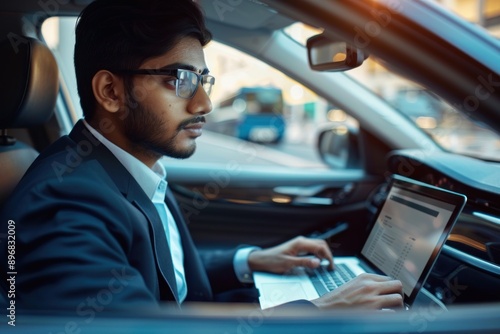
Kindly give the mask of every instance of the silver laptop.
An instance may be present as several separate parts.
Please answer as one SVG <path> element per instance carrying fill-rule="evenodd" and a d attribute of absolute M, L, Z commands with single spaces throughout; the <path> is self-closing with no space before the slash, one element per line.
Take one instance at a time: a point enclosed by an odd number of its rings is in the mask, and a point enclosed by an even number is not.
<path fill-rule="evenodd" d="M 372 223 L 372 227 L 359 255 L 351 257 L 334 257 L 335 271 L 327 271 L 324 266 L 314 270 L 296 267 L 290 274 L 281 275 L 259 272 L 253 273 L 255 284 L 260 294 L 260 306 L 264 309 L 299 299 L 312 300 L 334 289 L 358 275 L 365 272 L 383 274 L 401 280 L 403 287 L 405 308 L 410 307 L 427 278 L 438 255 L 466 201 L 464 195 L 442 189 L 399 176 L 395 174 L 390 182 L 386 199 L 381 205 Z"/>

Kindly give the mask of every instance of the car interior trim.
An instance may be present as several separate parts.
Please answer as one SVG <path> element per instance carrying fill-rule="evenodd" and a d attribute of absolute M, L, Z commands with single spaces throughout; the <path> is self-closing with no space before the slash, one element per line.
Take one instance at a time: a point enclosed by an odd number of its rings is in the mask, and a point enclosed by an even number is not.
<path fill-rule="evenodd" d="M 495 275 L 500 276 L 500 266 L 498 266 L 470 255 L 448 245 L 444 245 L 442 251 L 444 253 L 450 256 L 470 265 L 474 267 Z"/>

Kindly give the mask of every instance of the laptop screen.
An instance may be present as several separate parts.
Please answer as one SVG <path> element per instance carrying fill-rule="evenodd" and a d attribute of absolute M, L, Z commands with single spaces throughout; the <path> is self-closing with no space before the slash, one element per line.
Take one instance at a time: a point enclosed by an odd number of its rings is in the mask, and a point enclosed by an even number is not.
<path fill-rule="evenodd" d="M 411 303 L 416 296 L 420 288 L 425 281 L 458 215 L 464 206 L 466 199 L 463 195 L 451 192 L 401 177 L 395 176 L 391 182 L 387 198 L 379 210 L 371 231 L 361 251 L 362 257 L 385 274 L 401 281 L 406 300 Z"/>

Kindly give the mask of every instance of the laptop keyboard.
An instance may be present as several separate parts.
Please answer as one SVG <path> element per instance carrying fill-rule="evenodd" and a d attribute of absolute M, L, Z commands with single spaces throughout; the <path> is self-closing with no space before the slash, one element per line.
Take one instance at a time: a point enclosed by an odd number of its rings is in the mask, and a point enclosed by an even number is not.
<path fill-rule="evenodd" d="M 335 271 L 328 271 L 325 266 L 321 266 L 315 269 L 307 269 L 306 271 L 310 278 L 310 279 L 319 295 L 321 296 L 328 292 L 333 290 L 338 287 L 350 280 L 356 276 L 346 264 L 335 264 Z"/>

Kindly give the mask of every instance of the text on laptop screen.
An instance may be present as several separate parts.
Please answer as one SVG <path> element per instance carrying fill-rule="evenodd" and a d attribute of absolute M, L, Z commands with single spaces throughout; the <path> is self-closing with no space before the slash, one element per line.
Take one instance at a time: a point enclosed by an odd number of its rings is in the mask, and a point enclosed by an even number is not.
<path fill-rule="evenodd" d="M 403 285 L 404 294 L 410 296 L 419 278 L 441 237 L 454 209 L 453 205 L 431 198 L 420 195 L 412 191 L 393 186 L 390 191 L 367 240 L 362 250 L 361 254 L 385 274 L 401 281 Z"/>

